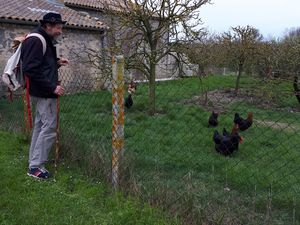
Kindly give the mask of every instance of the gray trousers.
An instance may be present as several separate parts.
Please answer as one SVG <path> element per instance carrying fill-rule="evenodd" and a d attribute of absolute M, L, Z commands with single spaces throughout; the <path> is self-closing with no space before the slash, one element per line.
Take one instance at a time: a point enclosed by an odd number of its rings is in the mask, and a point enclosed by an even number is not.
<path fill-rule="evenodd" d="M 32 102 L 36 107 L 36 113 L 33 131 L 32 135 L 32 139 L 29 154 L 29 168 L 38 167 L 43 169 L 45 162 L 47 162 L 50 150 L 56 139 L 57 110 L 57 99 L 47 98 L 43 98 L 31 97 Z"/>

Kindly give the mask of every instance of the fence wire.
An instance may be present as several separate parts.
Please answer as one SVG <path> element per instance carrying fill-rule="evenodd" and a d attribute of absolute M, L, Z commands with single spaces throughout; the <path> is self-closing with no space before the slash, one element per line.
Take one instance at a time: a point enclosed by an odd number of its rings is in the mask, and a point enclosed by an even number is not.
<path fill-rule="evenodd" d="M 243 75 L 238 92 L 235 90 L 236 78 L 235 74 L 223 75 L 211 75 L 204 77 L 189 77 L 156 82 L 156 107 L 154 115 L 150 114 L 149 82 L 136 82 L 136 90 L 128 92 L 129 80 L 125 78 L 123 90 L 124 99 L 113 100 L 114 87 L 119 83 L 111 77 L 109 89 L 97 84 L 102 82 L 101 78 L 89 74 L 79 75 L 63 69 L 59 74 L 67 93 L 60 99 L 61 165 L 66 164 L 82 168 L 85 174 L 94 178 L 113 182 L 112 154 L 118 155 L 118 187 L 126 193 L 136 196 L 165 212 L 169 217 L 170 224 L 300 224 L 300 180 L 299 176 L 300 164 L 300 105 L 294 94 L 292 80 L 276 78 L 265 79 L 260 77 Z M 2 95 L 0 102 L 0 113 L 1 129 L 17 131 L 25 131 L 22 93 L 16 93 L 12 103 L 8 102 L 6 95 Z M 124 147 L 121 151 L 113 152 L 113 110 L 124 110 L 125 114 L 125 121 L 117 120 L 120 124 L 124 123 L 124 134 Z M 253 124 L 245 131 L 238 130 L 239 139 L 238 144 L 231 139 L 223 136 L 223 127 L 229 132 L 229 137 L 234 125 L 234 117 L 237 112 L 244 120 L 250 112 L 253 113 Z M 239 148 L 226 157 L 215 150 L 222 147 L 212 139 L 217 130 L 222 140 Z M 218 123 L 216 127 L 209 126 L 209 118 L 213 111 L 218 114 Z M 118 103 L 113 109 L 112 102 Z M 132 102 L 128 103 L 130 94 Z"/>

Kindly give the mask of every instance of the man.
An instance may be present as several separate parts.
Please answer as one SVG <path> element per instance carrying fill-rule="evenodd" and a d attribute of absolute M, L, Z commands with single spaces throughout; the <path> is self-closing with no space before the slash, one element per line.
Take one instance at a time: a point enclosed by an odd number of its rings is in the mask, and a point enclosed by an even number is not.
<path fill-rule="evenodd" d="M 62 34 L 62 29 L 66 21 L 62 21 L 61 15 L 56 13 L 47 13 L 40 22 L 40 26 L 31 32 L 41 34 L 46 42 L 46 49 L 45 53 L 43 49 L 44 45 L 41 38 L 35 36 L 29 37 L 22 44 L 21 56 L 23 73 L 29 83 L 29 93 L 31 97 L 31 101 L 36 105 L 36 113 L 30 149 L 29 152 L 29 164 L 28 175 L 35 178 L 48 179 L 50 176 L 49 172 L 46 170 L 45 165 L 48 159 L 49 152 L 56 139 L 57 111 L 57 97 L 64 94 L 64 88 L 58 84 L 58 67 L 68 65 L 68 60 L 61 58 L 62 59 L 57 58 L 55 45 L 54 47 L 56 38 Z"/>

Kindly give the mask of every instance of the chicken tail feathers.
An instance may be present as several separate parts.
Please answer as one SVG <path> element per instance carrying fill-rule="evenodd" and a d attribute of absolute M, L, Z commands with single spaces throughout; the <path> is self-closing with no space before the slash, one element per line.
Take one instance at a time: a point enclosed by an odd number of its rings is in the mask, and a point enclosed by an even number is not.
<path fill-rule="evenodd" d="M 221 137 L 216 129 L 214 132 L 213 139 L 215 143 L 216 144 L 220 144 L 221 142 Z"/>

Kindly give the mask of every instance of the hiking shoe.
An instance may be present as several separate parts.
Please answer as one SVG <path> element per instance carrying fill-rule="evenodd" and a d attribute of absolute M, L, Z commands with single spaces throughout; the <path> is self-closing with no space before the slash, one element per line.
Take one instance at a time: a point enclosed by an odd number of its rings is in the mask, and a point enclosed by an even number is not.
<path fill-rule="evenodd" d="M 40 166 L 40 170 L 44 173 L 46 173 L 50 174 L 48 170 L 43 166 L 41 168 Z"/>
<path fill-rule="evenodd" d="M 33 177 L 33 178 L 42 179 L 46 179 L 50 178 L 50 174 L 46 169 L 34 168 L 30 168 L 28 171 L 27 175 Z"/>

